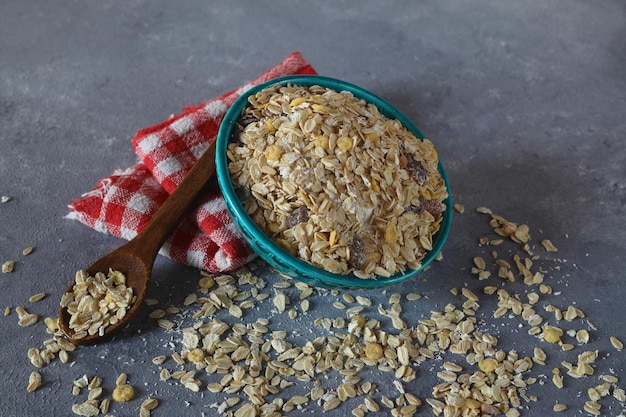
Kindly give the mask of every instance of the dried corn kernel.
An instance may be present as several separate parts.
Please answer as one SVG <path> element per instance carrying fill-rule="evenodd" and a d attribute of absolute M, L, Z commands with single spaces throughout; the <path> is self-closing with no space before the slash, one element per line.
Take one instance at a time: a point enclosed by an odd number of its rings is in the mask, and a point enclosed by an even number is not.
<path fill-rule="evenodd" d="M 487 358 L 480 361 L 479 361 L 478 365 L 480 370 L 484 372 L 494 372 L 498 365 L 498 361 L 496 359 L 492 358 Z"/>
<path fill-rule="evenodd" d="M 121 384 L 114 389 L 112 395 L 113 400 L 117 402 L 124 402 L 128 401 L 133 398 L 134 394 L 134 389 L 131 385 L 127 384 Z"/>
<path fill-rule="evenodd" d="M 544 341 L 548 342 L 549 343 L 557 343 L 561 340 L 560 338 L 563 334 L 563 330 L 559 328 L 552 326 L 546 325 L 543 329 L 543 333 L 542 333 Z"/>
<path fill-rule="evenodd" d="M 187 358 L 190 362 L 199 363 L 203 361 L 205 357 L 204 354 L 203 350 L 199 348 L 198 348 L 191 350 L 188 354 Z"/>
<path fill-rule="evenodd" d="M 365 347 L 365 352 L 366 356 L 369 360 L 376 361 L 382 357 L 383 355 L 383 349 L 381 345 L 377 343 L 367 343 Z"/>
<path fill-rule="evenodd" d="M 350 150 L 353 148 L 354 144 L 353 140 L 351 138 L 344 136 L 337 138 L 337 147 L 339 150 L 344 151 Z"/>
<path fill-rule="evenodd" d="M 282 150 L 279 145 L 271 145 L 266 148 L 265 154 L 266 158 L 271 161 L 275 161 L 279 160 L 282 154 Z"/>

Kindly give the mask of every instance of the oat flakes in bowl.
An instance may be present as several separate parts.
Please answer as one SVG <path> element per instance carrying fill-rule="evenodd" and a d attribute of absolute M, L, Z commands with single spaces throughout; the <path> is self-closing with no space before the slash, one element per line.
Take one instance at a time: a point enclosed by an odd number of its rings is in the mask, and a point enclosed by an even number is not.
<path fill-rule="evenodd" d="M 271 265 L 285 274 L 314 285 L 332 288 L 376 287 L 401 282 L 414 276 L 434 259 L 441 249 L 449 231 L 451 216 L 451 200 L 446 176 L 433 145 L 403 114 L 382 99 L 356 86 L 331 78 L 316 76 L 288 76 L 255 86 L 236 101 L 224 118 L 217 139 L 217 168 L 219 184 L 233 219 L 255 251 Z"/>

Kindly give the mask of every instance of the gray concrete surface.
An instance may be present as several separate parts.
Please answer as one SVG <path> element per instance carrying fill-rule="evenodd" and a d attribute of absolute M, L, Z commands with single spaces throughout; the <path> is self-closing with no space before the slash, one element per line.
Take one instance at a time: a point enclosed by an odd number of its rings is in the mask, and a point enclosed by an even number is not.
<path fill-rule="evenodd" d="M 626 4 L 622 1 L 418 1 L 184 1 L 40 1 L 3 0 L 0 4 L 0 194 L 13 198 L 0 206 L 0 262 L 16 260 L 14 272 L 0 274 L 0 308 L 13 307 L 11 315 L 0 317 L 0 416 L 72 416 L 71 405 L 86 399 L 71 395 L 71 381 L 83 375 L 101 375 L 109 398 L 117 373 L 126 372 L 138 391 L 135 401 L 111 406 L 110 415 L 136 416 L 141 401 L 151 395 L 161 401 L 153 416 L 210 416 L 226 395 L 207 392 L 206 383 L 216 380 L 202 375 L 203 389 L 195 394 L 176 383 L 159 381 L 160 367 L 150 363 L 153 357 L 179 350 L 180 331 L 162 331 L 146 316 L 153 307 L 144 308 L 137 323 L 112 342 L 72 352 L 70 365 L 55 361 L 40 370 L 45 384 L 34 393 L 25 392 L 31 367 L 26 352 L 47 339 L 42 322 L 26 329 L 17 325 L 16 305 L 44 317 L 57 315 L 58 300 L 76 270 L 122 243 L 65 218 L 70 200 L 91 189 L 100 178 L 137 161 L 129 141 L 138 129 L 160 122 L 186 105 L 197 104 L 241 85 L 297 50 L 322 74 L 343 79 L 368 89 L 399 106 L 435 143 L 450 179 L 454 201 L 463 205 L 466 213 L 456 214 L 443 260 L 415 280 L 381 291 L 361 292 L 386 307 L 389 294 L 417 292 L 425 296 L 415 303 L 404 302 L 403 319 L 411 326 L 448 303 L 462 304 L 464 297 L 451 295 L 450 289 L 466 287 L 480 296 L 480 328 L 500 337 L 500 348 L 532 356 L 533 347 L 542 347 L 548 355 L 547 366 L 536 365 L 528 374 L 539 381 L 525 390 L 538 401 L 522 402 L 522 416 L 549 416 L 556 400 L 570 407 L 564 415 L 581 415 L 588 388 L 601 384 L 601 374 L 614 374 L 626 389 L 624 354 L 610 346 L 609 335 L 626 342 L 623 314 L 626 289 L 624 278 L 626 182 Z M 496 297 L 482 294 L 481 287 L 495 284 L 526 301 L 526 293 L 539 290 L 520 282 L 506 283 L 495 277 L 480 282 L 470 272 L 474 255 L 488 258 L 493 248 L 479 245 L 479 238 L 491 234 L 486 218 L 473 210 L 482 205 L 512 221 L 530 225 L 538 266 L 555 293 L 542 296 L 536 309 L 545 321 L 568 330 L 588 329 L 592 336 L 588 345 L 578 345 L 568 353 L 528 335 L 529 326 L 517 317 L 492 318 Z M 188 293 L 195 290 L 199 272 L 161 257 L 157 261 L 150 295 L 162 304 L 180 306 Z M 329 305 L 342 295 L 326 294 L 315 298 L 310 312 L 291 321 L 276 313 L 270 302 L 260 303 L 243 320 L 270 315 L 273 328 L 293 330 L 294 340 L 321 331 L 310 323 L 317 317 L 342 315 Z M 557 390 L 551 383 L 552 370 L 587 350 L 599 352 L 594 375 L 579 380 L 567 376 L 565 389 Z M 423 400 L 431 397 L 442 359 L 414 365 L 418 378 L 405 387 Z M 397 396 L 390 384 L 393 374 L 368 370 L 360 376 L 379 384 L 374 399 Z M 550 303 L 564 310 L 571 304 L 585 312 L 586 318 L 559 322 L 543 308 Z M 626 406 L 608 395 L 601 400 L 603 415 L 623 415 Z M 363 397 L 325 414 L 348 415 Z M 538 242 L 548 237 L 560 250 L 547 254 Z M 504 260 L 519 249 L 512 243 L 497 249 Z M 312 414 L 321 408 L 310 404 L 288 415 Z M 298 383 L 281 395 L 307 391 L 312 386 Z M 269 292 L 279 276 L 263 269 Z M 320 378 L 328 388 L 340 380 L 336 374 Z M 29 304 L 30 295 L 44 291 L 49 297 Z M 182 326 L 193 323 L 188 314 L 174 318 Z M 37 249 L 25 258 L 20 251 L 31 244 Z M 416 415 L 433 415 L 425 402 Z M 469 373 L 474 368 L 455 357 Z M 162 366 L 179 369 L 171 359 Z"/>

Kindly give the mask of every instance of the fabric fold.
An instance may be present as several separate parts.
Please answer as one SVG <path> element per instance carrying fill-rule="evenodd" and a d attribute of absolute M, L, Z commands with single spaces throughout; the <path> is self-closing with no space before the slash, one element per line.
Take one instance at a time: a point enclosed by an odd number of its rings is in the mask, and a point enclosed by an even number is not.
<path fill-rule="evenodd" d="M 238 88 L 200 105 L 185 107 L 183 112 L 153 126 L 139 130 L 132 140 L 132 146 L 140 161 L 135 165 L 124 170 L 118 170 L 111 175 L 99 181 L 95 187 L 70 204 L 68 218 L 77 220 L 95 230 L 129 240 L 139 233 L 186 175 L 211 142 L 215 140 L 221 122 L 227 110 L 239 96 L 253 86 L 277 77 L 294 74 L 315 74 L 313 67 L 297 52 L 293 52 L 284 60 L 255 79 Z M 255 255 L 233 223 L 216 181 L 201 197 L 198 205 L 166 242 L 160 252 L 176 261 L 211 272 L 222 272 L 235 270 L 252 260 Z"/>

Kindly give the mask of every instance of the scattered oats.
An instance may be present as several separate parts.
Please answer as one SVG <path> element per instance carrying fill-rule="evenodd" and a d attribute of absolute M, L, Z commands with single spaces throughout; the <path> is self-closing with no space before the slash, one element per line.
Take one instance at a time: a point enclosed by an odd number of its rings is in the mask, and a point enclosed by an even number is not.
<path fill-rule="evenodd" d="M 422 297 L 422 295 L 418 293 L 409 293 L 406 295 L 406 299 L 409 301 L 416 301 L 421 299 Z"/>
<path fill-rule="evenodd" d="M 552 294 L 552 290 L 551 286 L 544 284 L 540 284 L 539 290 L 540 288 L 540 293 L 545 294 Z"/>
<path fill-rule="evenodd" d="M 361 296 L 356 296 L 356 299 L 357 303 L 363 306 L 371 306 L 372 304 L 371 300 L 368 298 Z"/>
<path fill-rule="evenodd" d="M 356 407 L 351 410 L 351 414 L 355 417 L 364 417 L 368 411 L 364 404 L 360 404 L 360 405 Z"/>
<path fill-rule="evenodd" d="M 144 400 L 139 408 L 150 411 L 154 409 L 158 406 L 159 402 L 157 399 L 153 398 L 149 398 L 145 400 Z"/>
<path fill-rule="evenodd" d="M 33 252 L 34 250 L 34 246 L 28 246 L 22 250 L 22 254 L 23 256 L 27 256 Z"/>
<path fill-rule="evenodd" d="M 158 319 L 157 322 L 158 326 L 166 330 L 170 330 L 174 328 L 176 325 L 175 323 L 170 320 L 166 319 Z"/>
<path fill-rule="evenodd" d="M 90 390 L 100 387 L 100 386 L 102 382 L 102 378 L 98 376 L 94 376 L 89 382 L 87 386 Z"/>
<path fill-rule="evenodd" d="M 126 384 L 127 380 L 127 374 L 125 373 L 121 373 L 117 378 L 115 382 L 116 387 L 117 386 L 120 386 Z"/>
<path fill-rule="evenodd" d="M 88 399 L 91 400 L 99 399 L 99 398 L 102 394 L 102 389 L 101 387 L 97 387 L 90 390 L 88 395 Z"/>
<path fill-rule="evenodd" d="M 583 408 L 586 412 L 593 415 L 598 416 L 602 414 L 600 410 L 601 406 L 598 402 L 594 401 L 586 401 Z"/>
<path fill-rule="evenodd" d="M 229 308 L 228 307 L 229 314 L 237 318 L 241 318 L 243 316 L 243 312 L 240 306 L 239 306 L 235 304 L 231 304 Z"/>
<path fill-rule="evenodd" d="M 42 378 L 40 373 L 36 371 L 34 371 L 30 373 L 27 389 L 28 392 L 32 392 L 38 389 L 42 384 Z"/>
<path fill-rule="evenodd" d="M 3 273 L 9 273 L 13 272 L 15 263 L 15 261 L 8 260 L 10 261 L 6 261 L 2 264 L 2 268 L 1 268 Z"/>
<path fill-rule="evenodd" d="M 510 408 L 505 414 L 506 417 L 519 417 L 520 415 L 520 411 L 515 408 Z"/>
<path fill-rule="evenodd" d="M 29 298 L 29 302 L 33 302 L 31 303 L 37 302 L 41 300 L 47 296 L 47 294 L 43 292 L 37 294 L 35 294 L 30 297 Z"/>
<path fill-rule="evenodd" d="M 464 206 L 460 205 L 462 204 L 454 203 L 456 204 L 453 204 L 455 210 L 459 213 L 464 213 Z"/>
<path fill-rule="evenodd" d="M 612 375 L 604 374 L 602 376 L 601 374 L 601 379 L 605 381 L 606 382 L 612 383 L 616 383 L 620 381 L 619 380 L 616 376 Z"/>
<path fill-rule="evenodd" d="M 283 292 L 276 290 L 275 291 L 275 295 L 273 299 L 273 303 L 279 312 L 284 312 L 288 303 L 288 298 Z"/>
<path fill-rule="evenodd" d="M 347 293 L 341 294 L 344 301 L 350 304 L 355 303 L 356 301 L 355 297 L 350 294 Z"/>
<path fill-rule="evenodd" d="M 328 411 L 332 410 L 336 408 L 341 404 L 341 400 L 337 397 L 331 397 L 331 398 L 323 403 L 323 407 L 324 411 Z"/>
<path fill-rule="evenodd" d="M 110 406 L 110 399 L 108 398 L 106 398 L 101 401 L 100 406 L 99 408 L 101 413 L 104 414 L 108 413 Z"/>
<path fill-rule="evenodd" d="M 464 287 L 463 287 L 461 291 L 462 295 L 468 299 L 468 300 L 475 301 L 479 301 L 479 298 L 470 290 Z"/>
<path fill-rule="evenodd" d="M 168 314 L 176 314 L 181 312 L 180 308 L 175 306 L 170 306 L 165 309 L 165 312 Z"/>
<path fill-rule="evenodd" d="M 300 306 L 303 313 L 307 312 L 308 311 L 310 306 L 309 304 L 309 300 L 305 299 L 301 301 Z"/>
<path fill-rule="evenodd" d="M 185 364 L 185 360 L 176 352 L 174 352 L 171 356 L 174 361 L 179 365 L 183 365 Z"/>
<path fill-rule="evenodd" d="M 387 397 L 386 396 L 382 396 L 381 398 L 381 402 L 388 408 L 391 409 L 395 407 L 395 405 L 393 401 Z"/>
<path fill-rule="evenodd" d="M 155 309 L 148 314 L 148 317 L 152 319 L 159 319 L 165 317 L 166 313 L 165 310 L 161 309 Z"/>
<path fill-rule="evenodd" d="M 6 306 L 4 310 L 4 316 L 7 316 L 11 314 L 11 308 L 10 306 Z"/>
<path fill-rule="evenodd" d="M 527 295 L 529 302 L 529 304 L 533 305 L 537 303 L 539 300 L 539 295 L 533 292 L 528 294 Z"/>
<path fill-rule="evenodd" d="M 162 355 L 155 357 L 152 359 L 152 363 L 156 365 L 160 365 L 164 363 L 166 361 L 167 357 L 165 355 Z"/>
<path fill-rule="evenodd" d="M 546 251 L 551 252 L 557 252 L 558 250 L 553 244 L 550 240 L 546 239 L 541 241 L 542 246 L 544 247 Z"/>
<path fill-rule="evenodd" d="M 567 405 L 558 403 L 553 406 L 553 411 L 556 412 L 561 412 L 567 410 Z"/>
<path fill-rule="evenodd" d="M 145 299 L 144 300 L 144 304 L 148 306 L 153 306 L 159 304 L 159 301 L 156 299 L 151 298 L 147 298 Z"/>
<path fill-rule="evenodd" d="M 372 412 L 376 412 L 380 410 L 380 406 L 375 402 L 373 398 L 367 396 L 364 400 L 364 405 L 367 409 L 368 411 Z"/>
<path fill-rule="evenodd" d="M 191 293 L 187 295 L 183 302 L 183 305 L 188 306 L 196 302 L 198 298 L 197 294 L 193 293 Z"/>
<path fill-rule="evenodd" d="M 34 325 L 38 321 L 39 317 L 37 314 L 30 313 L 26 313 L 22 315 L 21 316 L 18 321 L 18 325 L 23 326 L 21 327 L 26 327 Z M 16 308 L 16 311 L 18 311 L 18 308 Z"/>
<path fill-rule="evenodd" d="M 342 303 L 340 302 L 334 302 L 333 305 L 334 308 L 343 310 L 344 309 L 347 307 Z"/>
<path fill-rule="evenodd" d="M 88 417 L 97 416 L 100 412 L 97 400 L 88 400 L 84 402 L 79 404 L 74 404 L 72 407 L 72 412 L 80 416 Z"/>
<path fill-rule="evenodd" d="M 553 371 L 553 375 L 552 380 L 553 384 L 558 388 L 561 389 L 564 387 L 563 378 L 560 374 L 560 373 L 557 367 Z"/>
<path fill-rule="evenodd" d="M 613 347 L 617 350 L 619 351 L 623 350 L 624 346 L 622 342 L 616 337 L 615 336 L 611 336 L 610 338 L 610 342 Z"/>
<path fill-rule="evenodd" d="M 476 210 L 478 213 L 487 214 L 492 214 L 492 211 L 490 209 L 481 206 L 481 207 L 476 208 Z"/>
<path fill-rule="evenodd" d="M 479 256 L 473 258 L 474 265 L 480 270 L 484 270 L 486 266 L 486 264 L 483 258 Z"/>

